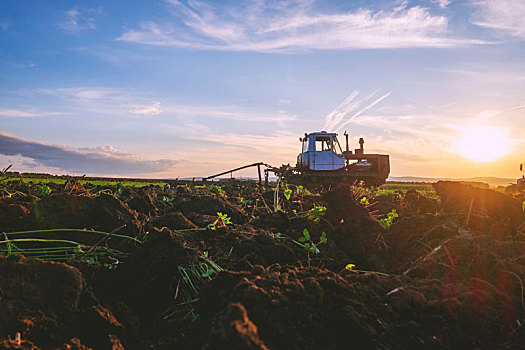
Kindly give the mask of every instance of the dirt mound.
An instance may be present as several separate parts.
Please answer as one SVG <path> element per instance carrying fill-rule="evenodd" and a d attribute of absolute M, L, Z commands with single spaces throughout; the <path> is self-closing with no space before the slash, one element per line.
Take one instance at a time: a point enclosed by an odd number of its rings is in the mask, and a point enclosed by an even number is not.
<path fill-rule="evenodd" d="M 28 207 L 21 204 L 10 203 L 4 200 L 0 200 L 0 218 L 2 218 L 0 225 L 0 232 L 9 232 L 23 230 L 28 228 L 33 225 L 33 218 L 30 214 Z"/>
<path fill-rule="evenodd" d="M 209 340 L 204 349 L 257 349 L 264 350 L 268 349 L 260 339 L 258 335 L 257 327 L 249 320 L 246 310 L 241 303 L 229 303 L 225 309 L 217 314 L 212 321 L 212 325 L 209 334 Z"/>
<path fill-rule="evenodd" d="M 329 238 L 338 249 L 343 251 L 351 261 L 347 261 L 341 262 L 341 269 L 347 263 L 351 262 L 365 269 L 383 270 L 384 266 L 383 251 L 385 248 L 383 240 L 383 235 L 384 231 L 376 220 L 371 215 L 368 209 L 358 204 L 353 195 L 350 186 L 340 186 L 324 194 L 321 199 L 325 201 L 327 206 L 326 214 L 324 218 L 331 224 L 334 229 Z"/>
<path fill-rule="evenodd" d="M 416 215 L 401 218 L 394 222 L 389 231 L 384 234 L 385 242 L 388 247 L 387 255 L 388 257 L 388 262 L 384 271 L 394 273 L 402 273 L 412 266 L 413 263 L 422 256 L 426 255 L 433 249 L 438 246 L 445 240 L 459 235 L 460 229 L 455 223 L 445 219 L 442 215 L 427 214 L 423 215 Z"/>
<path fill-rule="evenodd" d="M 32 211 L 39 229 L 46 228 L 85 228 L 103 231 L 110 232 L 126 224 L 124 231 L 130 233 L 138 233 L 140 230 L 140 224 L 137 220 L 137 213 L 129 208 L 117 198 L 111 195 L 104 194 L 94 197 L 82 196 L 66 194 L 58 194 L 44 197 L 36 202 Z"/>
<path fill-rule="evenodd" d="M 170 230 L 174 230 L 189 229 L 196 228 L 197 226 L 187 219 L 182 213 L 178 212 L 172 212 L 167 214 L 156 217 L 150 219 L 147 225 L 147 229 L 151 231 L 153 227 L 160 229 L 167 226 Z"/>
<path fill-rule="evenodd" d="M 122 197 L 125 198 L 124 202 L 132 209 L 147 216 L 153 216 L 157 214 L 158 210 L 155 204 L 154 196 L 155 197 L 153 190 L 148 187 L 137 189 L 133 189 L 128 187 L 124 189 L 122 193 Z"/>
<path fill-rule="evenodd" d="M 216 216 L 218 212 L 225 214 L 232 218 L 232 222 L 241 224 L 246 221 L 246 217 L 241 210 L 231 204 L 226 200 L 219 196 L 214 196 L 205 195 L 201 196 L 193 196 L 176 205 L 176 209 L 177 209 L 185 215 L 183 216 L 189 217 L 188 214 L 193 213 L 214 216 Z"/>
<path fill-rule="evenodd" d="M 410 215 L 418 214 L 424 214 L 428 213 L 433 214 L 440 212 L 440 205 L 438 201 L 434 199 L 427 197 L 423 195 L 417 191 L 411 189 L 406 192 L 403 197 L 402 202 L 402 208 L 399 209 L 400 215 L 405 213 L 403 212 L 407 210 Z"/>
<path fill-rule="evenodd" d="M 47 349 L 67 347 L 66 343 L 76 344 L 77 349 L 87 348 L 84 344 L 97 349 L 114 349 L 123 348 L 120 339 L 126 338 L 124 327 L 114 317 L 110 311 L 99 305 L 93 305 L 81 308 L 84 291 L 82 274 L 76 269 L 63 263 L 46 262 L 36 259 L 25 258 L 19 255 L 13 255 L 8 258 L 0 257 L 0 268 L 2 272 L 0 276 L 0 307 L 2 311 L 0 315 L 0 329 L 2 330 L 0 348 L 11 349 L 36 348 L 37 347 Z M 18 340 L 15 333 L 19 333 Z M 72 338 L 77 339 L 71 343 Z"/>
<path fill-rule="evenodd" d="M 180 281 L 180 277 L 178 268 L 186 266 L 194 260 L 196 253 L 186 241 L 185 235 L 181 233 L 177 235 L 167 229 L 155 230 L 149 234 L 146 241 L 136 252 L 132 254 L 120 268 L 115 285 L 114 297 L 125 301 L 138 316 L 145 322 L 150 322 L 155 319 L 168 308 L 173 305 L 175 292 Z"/>
<path fill-rule="evenodd" d="M 442 210 L 449 213 L 460 213 L 466 218 L 465 222 L 472 228 L 483 233 L 489 233 L 500 238 L 511 238 L 516 232 L 518 227 L 524 222 L 525 218 L 521 202 L 507 195 L 493 190 L 475 187 L 455 182 L 445 181 L 439 181 L 433 185 L 436 192 L 441 198 Z"/>
<path fill-rule="evenodd" d="M 321 347 L 325 349 L 344 348 L 350 339 L 355 346 L 362 348 L 371 348 L 377 343 L 380 325 L 371 320 L 376 316 L 367 310 L 360 297 L 361 292 L 335 273 L 315 268 L 301 269 L 277 266 L 268 270 L 259 265 L 250 273 L 223 272 L 201 292 L 201 301 L 199 307 L 205 330 L 213 320 L 212 329 L 228 329 L 236 319 L 221 317 L 222 310 L 232 303 L 239 303 L 246 309 L 250 320 L 258 328 L 260 339 L 271 349 L 315 349 Z M 376 331 L 373 324 L 378 326 Z"/>

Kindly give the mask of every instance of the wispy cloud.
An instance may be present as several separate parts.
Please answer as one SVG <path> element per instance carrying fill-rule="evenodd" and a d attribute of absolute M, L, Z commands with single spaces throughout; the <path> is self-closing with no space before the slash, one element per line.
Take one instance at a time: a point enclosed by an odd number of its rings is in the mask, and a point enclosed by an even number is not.
<path fill-rule="evenodd" d="M 93 174 L 99 175 L 112 174 L 133 175 L 163 172 L 174 168 L 178 161 L 169 159 L 149 160 L 144 159 L 136 155 L 116 150 L 110 146 L 106 146 L 94 148 L 72 148 L 63 146 L 47 144 L 23 139 L 6 133 L 0 132 L 0 154 L 8 156 L 20 156 L 32 159 L 38 164 L 48 167 L 56 168 L 67 172 Z"/>
<path fill-rule="evenodd" d="M 451 37 L 448 31 L 448 21 L 446 17 L 432 14 L 428 8 L 417 6 L 409 7 L 406 1 L 387 10 L 374 10 L 363 8 L 354 11 L 326 12 L 318 12 L 314 1 L 283 1 L 279 2 L 265 1 L 238 3 L 234 8 L 215 2 L 166 0 L 168 6 L 172 9 L 173 21 L 168 23 L 143 22 L 138 29 L 131 29 L 124 32 L 117 40 L 149 45 L 210 50 L 271 52 L 293 52 L 315 50 L 339 50 L 424 47 L 451 47 L 483 43 L 480 41 Z M 439 5 L 447 5 L 447 1 L 441 0 Z"/>
<path fill-rule="evenodd" d="M 525 3 L 521 0 L 477 0 L 472 2 L 476 9 L 476 13 L 471 18 L 471 22 L 476 25 L 502 31 L 518 38 L 525 39 Z"/>
<path fill-rule="evenodd" d="M 0 117 L 19 118 L 41 117 L 46 116 L 53 115 L 57 115 L 61 113 L 54 112 L 56 113 L 48 112 L 41 112 L 29 111 L 14 109 L 0 109 Z"/>
<path fill-rule="evenodd" d="M 134 105 L 130 106 L 129 113 L 148 116 L 157 115 L 161 113 L 162 111 L 160 107 L 160 102 L 156 102 L 152 104 L 154 105 Z"/>
<path fill-rule="evenodd" d="M 100 16 L 105 14 L 101 8 L 91 9 L 83 9 L 81 10 L 74 6 L 73 8 L 65 12 L 66 17 L 63 21 L 59 23 L 59 27 L 67 32 L 74 33 L 86 30 L 93 30 L 97 28 L 96 23 L 96 16 Z"/>
<path fill-rule="evenodd" d="M 358 91 L 354 91 L 339 105 L 326 116 L 323 130 L 334 132 L 339 132 L 348 124 L 358 117 L 378 104 L 386 98 L 392 93 L 389 92 L 377 97 L 378 91 L 373 92 L 367 96 L 361 98 L 357 98 L 360 92 Z"/>
<path fill-rule="evenodd" d="M 212 118 L 248 122 L 261 122 L 280 123 L 298 120 L 296 116 L 285 111 L 268 112 L 246 107 L 229 105 L 190 105 L 171 100 L 146 97 L 139 92 L 124 88 L 98 87 L 75 87 L 35 90 L 34 93 L 54 96 L 64 101 L 65 105 L 77 112 L 88 112 L 113 115 L 141 115 L 148 116 L 159 115 L 179 117 L 187 117 Z"/>
<path fill-rule="evenodd" d="M 445 9 L 449 4 L 450 6 L 451 1 L 452 0 L 433 0 L 433 2 L 437 4 L 440 8 Z"/>

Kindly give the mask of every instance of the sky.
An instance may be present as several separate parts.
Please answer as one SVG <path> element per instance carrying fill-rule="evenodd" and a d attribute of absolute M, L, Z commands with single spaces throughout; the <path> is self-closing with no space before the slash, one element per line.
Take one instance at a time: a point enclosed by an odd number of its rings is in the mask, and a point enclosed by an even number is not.
<path fill-rule="evenodd" d="M 390 154 L 391 176 L 456 177 L 491 176 L 519 178 L 519 164 L 525 160 L 525 0 L 417 0 L 383 1 L 287 0 L 220 1 L 186 0 L 110 1 L 2 0 L 0 4 L 0 169 L 12 164 L 11 171 L 77 175 L 164 178 L 204 176 L 260 161 L 276 166 L 295 163 L 301 146 L 298 138 L 306 133 L 323 130 L 350 134 L 351 148 L 358 148 L 358 138 L 364 137 L 366 152 Z M 240 175 L 255 176 L 254 168 Z"/>

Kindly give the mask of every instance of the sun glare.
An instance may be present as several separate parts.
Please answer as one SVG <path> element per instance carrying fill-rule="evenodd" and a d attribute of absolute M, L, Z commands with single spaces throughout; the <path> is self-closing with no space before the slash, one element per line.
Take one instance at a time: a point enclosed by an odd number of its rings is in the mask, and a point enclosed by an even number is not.
<path fill-rule="evenodd" d="M 463 129 L 463 134 L 457 143 L 457 150 L 460 155 L 468 159 L 480 162 L 489 162 L 497 159 L 508 153 L 510 146 L 510 141 L 504 131 L 497 127 L 483 126 L 472 126 Z"/>

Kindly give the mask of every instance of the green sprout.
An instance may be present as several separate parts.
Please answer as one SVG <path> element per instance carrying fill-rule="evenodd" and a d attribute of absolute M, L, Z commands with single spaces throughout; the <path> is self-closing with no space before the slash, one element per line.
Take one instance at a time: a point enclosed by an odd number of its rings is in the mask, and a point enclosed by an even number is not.
<path fill-rule="evenodd" d="M 364 206 L 368 206 L 370 204 L 368 198 L 365 196 L 360 199 L 360 204 Z"/>
<path fill-rule="evenodd" d="M 38 197 L 44 197 L 50 194 L 52 190 L 51 189 L 49 186 L 43 184 L 39 184 L 38 186 L 37 184 L 36 190 L 35 192 Z"/>
<path fill-rule="evenodd" d="M 399 217 L 395 209 L 391 209 L 393 210 L 389 213 L 388 213 L 386 218 L 378 220 L 378 221 L 383 228 L 385 229 L 389 229 L 395 219 Z"/>
<path fill-rule="evenodd" d="M 291 200 L 290 199 L 292 193 L 292 190 L 288 188 L 288 189 L 285 190 L 283 194 L 284 194 L 284 195 L 287 200 Z"/>
<path fill-rule="evenodd" d="M 224 214 L 220 212 L 217 212 L 217 219 L 212 223 L 207 226 L 207 229 L 212 230 L 216 230 L 216 229 L 221 227 L 225 227 L 232 224 L 231 219 L 227 214 Z"/>
<path fill-rule="evenodd" d="M 123 183 L 119 182 L 115 185 L 116 190 L 119 195 L 121 195 L 126 187 Z"/>
<path fill-rule="evenodd" d="M 354 270 L 356 266 L 357 265 L 353 264 L 350 263 L 346 265 L 345 268 L 347 270 Z"/>
<path fill-rule="evenodd" d="M 226 195 L 225 191 L 223 190 L 221 186 L 216 185 L 212 185 L 208 187 L 208 190 L 212 193 L 220 196 L 223 197 Z"/>
<path fill-rule="evenodd" d="M 320 252 L 318 245 L 327 243 L 327 239 L 326 234 L 324 231 L 322 234 L 319 241 L 316 243 L 312 241 L 308 229 L 305 228 L 303 231 L 303 236 L 298 239 L 298 241 L 294 240 L 293 241 L 293 242 L 302 247 L 310 253 L 317 254 L 321 253 Z"/>
<path fill-rule="evenodd" d="M 311 220 L 315 222 L 319 222 L 322 216 L 323 217 L 326 213 L 326 207 L 322 206 L 315 205 L 313 208 L 308 211 L 308 216 Z"/>

